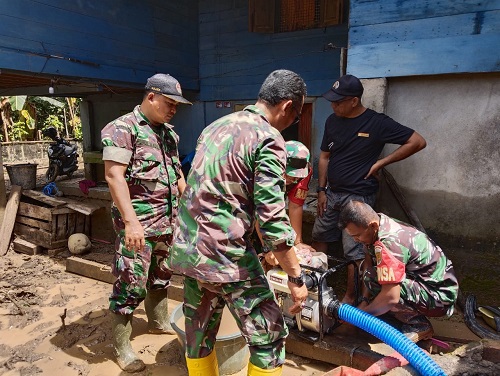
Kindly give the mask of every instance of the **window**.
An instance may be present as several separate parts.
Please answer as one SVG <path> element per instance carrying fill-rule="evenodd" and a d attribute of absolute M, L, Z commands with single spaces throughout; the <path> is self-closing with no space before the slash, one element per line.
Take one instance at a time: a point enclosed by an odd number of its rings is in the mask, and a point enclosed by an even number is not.
<path fill-rule="evenodd" d="M 277 33 L 310 29 L 342 24 L 343 0 L 249 0 L 249 31 L 260 33 Z"/>

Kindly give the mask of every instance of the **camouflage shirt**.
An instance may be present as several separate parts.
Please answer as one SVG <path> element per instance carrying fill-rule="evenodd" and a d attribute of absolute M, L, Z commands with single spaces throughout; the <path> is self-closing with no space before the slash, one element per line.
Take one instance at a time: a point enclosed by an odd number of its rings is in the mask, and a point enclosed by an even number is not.
<path fill-rule="evenodd" d="M 426 234 L 403 222 L 391 218 L 380 213 L 380 226 L 378 234 L 379 240 L 368 249 L 376 264 L 378 280 L 379 284 L 396 283 L 401 283 L 401 298 L 406 299 L 408 292 L 412 290 L 404 287 L 417 281 L 433 299 L 446 304 L 451 304 L 451 309 L 458 296 L 458 284 L 451 261 L 446 257 L 440 247 L 433 242 Z"/>
<path fill-rule="evenodd" d="M 178 152 L 178 136 L 173 130 L 173 126 L 166 124 L 159 126 L 151 126 L 140 110 L 140 106 L 136 106 L 132 112 L 120 117 L 106 125 L 101 132 L 103 151 L 103 160 L 109 160 L 128 165 L 125 176 L 129 189 L 132 205 L 140 222 L 144 227 L 146 237 L 156 236 L 173 233 L 173 223 L 177 214 L 179 189 L 177 182 L 180 176 L 180 164 Z M 124 229 L 124 224 L 117 208 L 113 203 L 112 210 L 112 216 L 115 229 L 118 233 Z"/>
<path fill-rule="evenodd" d="M 284 194 L 285 182 L 284 176 L 286 159 L 285 143 L 279 131 L 272 127 L 258 108 L 252 104 L 241 111 L 223 117 L 208 126 L 199 137 L 195 155 L 187 181 L 187 187 L 180 200 L 178 221 L 175 227 L 174 244 L 167 264 L 175 271 L 199 280 L 220 283 L 249 280 L 264 273 L 250 238 L 258 220 L 263 240 L 264 251 L 288 248 L 293 245 L 295 234 L 286 215 Z"/>

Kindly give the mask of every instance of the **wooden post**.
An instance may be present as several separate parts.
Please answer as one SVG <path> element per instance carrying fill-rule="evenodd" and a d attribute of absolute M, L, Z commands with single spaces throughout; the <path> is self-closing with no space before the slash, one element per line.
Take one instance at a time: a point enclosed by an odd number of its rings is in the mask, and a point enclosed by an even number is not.
<path fill-rule="evenodd" d="M 6 188 L 4 176 L 3 162 L 2 153 L 2 147 L 0 142 L 0 196 L 0 225 L 1 227 L 1 222 L 3 219 L 6 203 Z"/>
<path fill-rule="evenodd" d="M 0 257 L 6 254 L 8 250 L 13 229 L 18 209 L 21 196 L 22 186 L 13 185 L 10 192 L 9 199 L 6 206 L 4 217 L 0 230 Z"/>

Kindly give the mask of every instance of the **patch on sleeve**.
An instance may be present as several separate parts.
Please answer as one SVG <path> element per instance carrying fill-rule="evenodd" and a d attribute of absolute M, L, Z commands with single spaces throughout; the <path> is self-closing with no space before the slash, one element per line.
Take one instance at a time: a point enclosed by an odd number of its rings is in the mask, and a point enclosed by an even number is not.
<path fill-rule="evenodd" d="M 297 189 L 294 196 L 299 199 L 304 200 L 307 198 L 308 192 L 307 190 L 299 189 Z"/>
<path fill-rule="evenodd" d="M 377 275 L 379 283 L 382 284 L 399 283 L 404 279 L 405 275 L 405 264 L 396 258 L 385 246 L 379 239 L 374 243 L 374 247 L 377 264 Z"/>

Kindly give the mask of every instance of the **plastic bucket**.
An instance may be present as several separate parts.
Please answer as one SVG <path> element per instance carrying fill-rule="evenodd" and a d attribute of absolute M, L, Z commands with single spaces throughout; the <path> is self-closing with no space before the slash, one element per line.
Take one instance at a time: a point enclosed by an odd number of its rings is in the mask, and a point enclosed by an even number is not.
<path fill-rule="evenodd" d="M 36 188 L 36 181 L 37 163 L 24 163 L 26 164 L 6 165 L 5 164 L 11 185 L 16 185 L 21 186 L 25 190 L 30 190 Z"/>
<path fill-rule="evenodd" d="M 248 347 L 240 332 L 224 336 L 217 336 L 216 341 L 215 348 L 219 369 L 219 373 L 221 376 L 226 375 L 231 375 L 240 371 L 248 365 L 249 352 Z M 183 330 L 177 326 L 176 322 L 183 317 L 182 304 L 179 304 L 173 311 L 170 319 L 172 327 L 175 331 L 178 339 L 184 351 L 186 350 L 186 338 L 184 330 Z"/>

